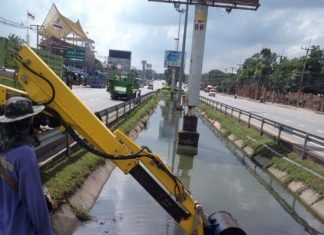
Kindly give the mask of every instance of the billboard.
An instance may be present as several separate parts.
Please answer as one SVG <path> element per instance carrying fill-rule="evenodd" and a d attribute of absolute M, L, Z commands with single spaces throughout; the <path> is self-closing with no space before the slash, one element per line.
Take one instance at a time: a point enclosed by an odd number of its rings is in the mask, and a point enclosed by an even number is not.
<path fill-rule="evenodd" d="M 148 64 L 150 63 L 146 64 L 146 69 L 152 69 L 152 64 Z"/>
<path fill-rule="evenodd" d="M 230 9 L 255 10 L 257 10 L 260 5 L 259 0 L 211 0 L 207 1 L 195 0 L 189 0 L 189 4 L 193 5 L 206 5 L 212 7 L 220 7 Z M 182 4 L 188 4 L 188 1 L 186 0 L 148 0 L 150 1 L 167 3 L 171 3 L 175 5 L 176 6 Z"/>
<path fill-rule="evenodd" d="M 108 63 L 109 65 L 114 67 L 121 71 L 122 73 L 126 73 L 130 71 L 131 65 L 131 51 L 127 51 L 117 50 L 110 49 L 109 52 Z"/>
<path fill-rule="evenodd" d="M 130 61 L 131 57 L 131 53 L 130 51 L 114 50 L 110 49 L 112 50 L 109 50 L 109 57 L 114 58 L 129 59 Z"/>
<path fill-rule="evenodd" d="M 164 67 L 180 67 L 181 65 L 181 56 L 182 52 L 178 51 L 167 51 L 169 50 L 165 51 L 164 60 Z"/>

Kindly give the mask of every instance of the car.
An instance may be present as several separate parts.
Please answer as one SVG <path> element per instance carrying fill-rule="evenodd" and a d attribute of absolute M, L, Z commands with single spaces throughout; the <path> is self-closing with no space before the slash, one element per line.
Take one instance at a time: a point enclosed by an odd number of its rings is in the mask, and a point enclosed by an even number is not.
<path fill-rule="evenodd" d="M 149 89 L 153 90 L 153 84 L 151 83 L 149 83 L 147 87 L 147 89 Z"/>
<path fill-rule="evenodd" d="M 208 92 L 208 96 L 213 96 L 214 98 L 216 94 L 216 90 L 214 89 L 210 89 L 209 94 Z"/>

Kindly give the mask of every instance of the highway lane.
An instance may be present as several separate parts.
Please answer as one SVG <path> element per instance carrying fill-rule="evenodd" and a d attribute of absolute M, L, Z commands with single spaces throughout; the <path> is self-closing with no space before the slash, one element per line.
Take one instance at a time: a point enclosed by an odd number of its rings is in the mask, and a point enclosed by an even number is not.
<path fill-rule="evenodd" d="M 92 88 L 85 86 L 73 86 L 73 90 L 72 88 L 73 93 L 77 95 L 88 107 L 92 112 L 102 111 L 103 110 L 110 107 L 125 102 L 122 100 L 112 100 L 110 97 L 110 93 L 105 90 L 107 89 L 103 88 Z M 154 89 L 152 90 L 156 90 L 162 88 L 162 81 L 153 81 Z M 141 90 L 141 94 L 143 95 L 147 93 L 153 91 L 147 89 L 147 86 L 144 86 Z"/>
<path fill-rule="evenodd" d="M 244 98 L 239 97 L 236 99 L 232 96 L 217 93 L 215 97 L 209 97 L 207 92 L 201 91 L 200 95 L 210 98 L 231 106 L 244 110 L 269 119 L 295 128 L 324 138 L 324 115 L 322 115 L 310 110 L 283 105 L 268 103 L 270 102 L 262 103 Z"/>

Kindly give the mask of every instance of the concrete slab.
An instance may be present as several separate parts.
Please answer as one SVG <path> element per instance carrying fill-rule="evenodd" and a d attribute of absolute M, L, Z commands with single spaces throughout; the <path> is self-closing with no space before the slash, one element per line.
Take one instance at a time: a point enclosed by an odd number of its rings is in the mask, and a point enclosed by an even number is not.
<path fill-rule="evenodd" d="M 129 137 L 134 140 L 138 135 L 137 131 L 133 130 L 128 134 Z"/>
<path fill-rule="evenodd" d="M 144 129 L 145 125 L 144 126 L 143 120 L 139 122 L 138 125 L 141 129 Z"/>
<path fill-rule="evenodd" d="M 55 211 L 55 212 L 56 213 L 51 216 L 52 223 L 52 227 L 54 234 L 59 235 L 71 235 L 77 226 L 79 226 L 81 222 L 80 221 L 75 215 L 73 211 L 71 206 L 67 204 L 65 204 L 61 206 L 59 210 Z"/>
<path fill-rule="evenodd" d="M 213 123 L 215 121 L 212 119 L 208 118 L 206 119 L 209 123 Z"/>
<path fill-rule="evenodd" d="M 243 140 L 239 139 L 238 139 L 234 141 L 234 144 L 241 149 L 245 146 L 245 144 Z"/>
<path fill-rule="evenodd" d="M 306 186 L 303 182 L 299 181 L 293 181 L 288 184 L 288 189 L 294 193 L 298 193 L 302 191 L 306 188 Z"/>
<path fill-rule="evenodd" d="M 233 142 L 238 138 L 233 134 L 231 134 L 226 138 Z"/>
<path fill-rule="evenodd" d="M 316 202 L 320 199 L 320 195 L 316 192 L 313 190 L 309 188 L 301 192 L 300 196 L 299 196 L 302 201 L 307 205 L 311 205 Z"/>
<path fill-rule="evenodd" d="M 216 129 L 220 131 L 221 129 L 221 125 L 218 121 L 214 121 L 213 124 L 213 125 Z"/>
<path fill-rule="evenodd" d="M 313 204 L 311 207 L 316 214 L 322 219 L 323 222 L 324 220 L 324 199 L 321 200 Z"/>
<path fill-rule="evenodd" d="M 135 130 L 137 133 L 141 132 L 142 129 L 138 124 L 135 128 Z"/>
<path fill-rule="evenodd" d="M 284 171 L 282 171 L 271 166 L 272 167 L 267 168 L 268 171 L 281 182 L 285 182 L 286 178 L 287 180 L 288 173 Z"/>
<path fill-rule="evenodd" d="M 255 161 L 263 167 L 269 166 L 268 165 L 268 164 L 270 160 L 268 158 L 261 156 L 255 156 L 254 159 Z"/>
<path fill-rule="evenodd" d="M 221 128 L 219 131 L 223 134 L 224 134 L 228 131 L 225 129 Z"/>
<path fill-rule="evenodd" d="M 243 150 L 247 155 L 251 157 L 252 156 L 255 154 L 255 150 L 250 147 L 251 146 L 247 146 L 243 148 Z"/>

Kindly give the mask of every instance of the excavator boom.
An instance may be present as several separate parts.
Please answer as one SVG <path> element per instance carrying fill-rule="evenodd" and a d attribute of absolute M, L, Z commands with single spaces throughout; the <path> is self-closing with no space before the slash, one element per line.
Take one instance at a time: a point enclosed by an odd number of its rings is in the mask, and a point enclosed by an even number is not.
<path fill-rule="evenodd" d="M 75 139 L 86 149 L 112 161 L 116 166 L 126 174 L 133 176 L 146 190 L 174 219 L 186 233 L 199 235 L 208 234 L 226 234 L 214 229 L 220 227 L 218 222 L 211 222 L 206 220 L 199 203 L 193 200 L 190 194 L 184 187 L 178 178 L 174 176 L 165 163 L 160 159 L 159 155 L 153 153 L 147 148 L 139 146 L 120 131 L 111 132 L 87 107 L 82 101 L 75 96 L 71 90 L 65 84 L 37 55 L 32 49 L 27 46 L 23 46 L 18 53 L 13 56 L 19 67 L 17 74 L 17 80 L 23 88 L 24 92 L 0 85 L 0 102 L 3 103 L 7 97 L 3 94 L 11 93 L 26 96 L 31 99 L 34 103 L 46 105 L 45 113 L 55 118 L 60 119 L 60 122 L 71 135 Z M 225 233 L 228 234 L 245 234 L 243 233 Z"/>

